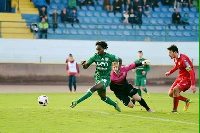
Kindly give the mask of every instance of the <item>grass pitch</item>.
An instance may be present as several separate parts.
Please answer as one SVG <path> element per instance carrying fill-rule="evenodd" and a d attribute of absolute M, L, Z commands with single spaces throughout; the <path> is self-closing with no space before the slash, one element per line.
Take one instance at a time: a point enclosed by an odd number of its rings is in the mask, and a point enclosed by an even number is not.
<path fill-rule="evenodd" d="M 44 94 L 49 97 L 50 103 L 45 107 L 38 105 L 37 100 L 37 96 L 43 95 L 39 93 L 35 94 L 0 94 L 0 133 L 81 133 L 79 132 L 86 133 L 103 133 L 131 133 L 135 132 L 146 133 L 168 133 L 172 132 L 191 133 L 199 133 L 199 94 L 182 94 L 185 96 L 192 99 L 193 103 L 192 102 L 187 112 L 183 112 L 183 108 L 185 104 L 181 100 L 179 103 L 179 114 L 168 114 L 172 109 L 172 99 L 165 94 L 151 94 L 151 96 L 148 100 L 144 94 L 144 98 L 147 102 L 150 107 L 157 111 L 154 113 L 149 113 L 144 110 L 141 106 L 136 106 L 132 109 L 126 107 L 120 102 L 120 106 L 122 109 L 121 113 L 117 112 L 114 108 L 101 101 L 96 93 L 91 97 L 78 105 L 73 109 L 70 108 L 71 101 L 79 98 L 84 93 L 74 94 L 54 93 L 50 93 Z M 112 94 L 107 94 L 111 99 L 116 100 L 117 98 Z"/>

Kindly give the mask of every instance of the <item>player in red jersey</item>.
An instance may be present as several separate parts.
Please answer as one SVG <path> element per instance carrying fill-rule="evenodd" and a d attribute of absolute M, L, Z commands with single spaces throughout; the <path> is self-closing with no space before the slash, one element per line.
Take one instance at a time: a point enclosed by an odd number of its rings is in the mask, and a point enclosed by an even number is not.
<path fill-rule="evenodd" d="M 184 92 L 188 90 L 190 87 L 194 94 L 196 92 L 195 81 L 195 74 L 192 62 L 190 61 L 189 57 L 183 54 L 179 53 L 178 49 L 176 45 L 172 45 L 167 48 L 168 49 L 169 57 L 170 55 L 171 59 L 174 59 L 175 65 L 170 71 L 165 73 L 166 76 L 168 76 L 172 74 L 174 72 L 179 69 L 179 75 L 178 77 L 172 85 L 169 91 L 169 96 L 173 98 L 173 108 L 172 113 L 177 113 L 177 111 L 179 100 L 183 101 L 187 104 L 186 105 L 184 108 L 185 112 L 187 110 L 190 104 L 190 99 L 187 98 L 180 95 L 180 92 Z"/>

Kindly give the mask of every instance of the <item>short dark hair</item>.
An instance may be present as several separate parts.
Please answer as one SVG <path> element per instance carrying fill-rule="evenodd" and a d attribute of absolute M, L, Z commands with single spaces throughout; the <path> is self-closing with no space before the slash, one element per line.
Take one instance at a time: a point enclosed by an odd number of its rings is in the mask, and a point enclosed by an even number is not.
<path fill-rule="evenodd" d="M 96 42 L 96 47 L 98 45 L 102 47 L 103 49 L 107 49 L 108 48 L 108 44 L 104 41 L 100 41 Z"/>
<path fill-rule="evenodd" d="M 69 54 L 69 57 L 73 57 L 72 54 Z"/>
<path fill-rule="evenodd" d="M 138 51 L 138 53 L 144 53 L 142 51 Z"/>
<path fill-rule="evenodd" d="M 167 48 L 169 51 L 176 52 L 178 53 L 178 47 L 177 46 L 173 44 L 174 45 L 172 45 Z"/>

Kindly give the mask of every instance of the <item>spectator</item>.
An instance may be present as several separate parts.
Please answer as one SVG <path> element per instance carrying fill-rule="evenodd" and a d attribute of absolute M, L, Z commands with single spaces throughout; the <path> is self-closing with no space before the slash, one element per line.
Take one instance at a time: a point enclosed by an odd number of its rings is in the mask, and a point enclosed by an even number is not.
<path fill-rule="evenodd" d="M 43 7 L 47 8 L 47 5 L 46 0 L 32 0 L 35 6 L 36 7 L 37 7 L 40 12 L 41 7 L 42 8 Z"/>
<path fill-rule="evenodd" d="M 108 11 L 108 12 L 112 11 L 112 7 L 110 1 L 111 0 L 104 0 L 103 7 L 104 5 L 104 10 Z"/>
<path fill-rule="evenodd" d="M 129 20 L 128 22 L 129 18 L 129 15 L 127 11 L 124 11 L 123 16 L 123 24 L 129 24 Z"/>
<path fill-rule="evenodd" d="M 161 1 L 163 6 L 164 5 L 170 6 L 170 0 L 163 0 Z"/>
<path fill-rule="evenodd" d="M 131 5 L 132 8 L 131 1 L 132 0 L 121 0 L 122 4 L 122 7 L 123 11 L 130 11 L 128 10 Z"/>
<path fill-rule="evenodd" d="M 56 9 L 53 10 L 55 11 L 51 14 L 50 15 L 52 18 L 53 28 L 54 32 L 56 28 L 57 28 L 58 24 L 57 20 L 58 22 L 58 15 L 60 14 L 58 14 Z"/>
<path fill-rule="evenodd" d="M 179 9 L 175 9 L 175 11 L 172 15 L 172 23 L 175 24 L 181 24 L 181 16 L 178 10 Z"/>
<path fill-rule="evenodd" d="M 63 9 L 60 14 L 61 18 L 61 22 L 63 23 L 68 22 L 70 22 L 69 14 L 66 10 L 66 8 L 63 8 Z"/>
<path fill-rule="evenodd" d="M 141 25 L 142 23 L 142 15 L 143 13 L 142 8 L 139 8 L 139 12 L 138 10 L 137 15 L 135 22 L 137 22 L 135 23 Z"/>
<path fill-rule="evenodd" d="M 50 0 L 46 0 L 46 2 L 49 6 L 50 4 Z"/>
<path fill-rule="evenodd" d="M 175 2 L 175 0 L 169 0 L 169 3 L 170 7 L 175 8 L 174 6 Z"/>
<path fill-rule="evenodd" d="M 46 8 L 44 7 L 42 7 L 40 12 L 39 13 L 40 20 L 41 22 L 42 18 L 44 18 L 47 14 Z"/>
<path fill-rule="evenodd" d="M 77 0 L 79 7 L 82 8 L 80 7 L 85 5 L 85 0 Z"/>
<path fill-rule="evenodd" d="M 68 5 L 69 9 L 77 8 L 76 7 L 77 5 L 76 0 L 68 0 Z"/>
<path fill-rule="evenodd" d="M 11 5 L 11 0 L 6 0 L 6 12 L 11 12 L 11 8 L 12 10 Z"/>
<path fill-rule="evenodd" d="M 72 83 L 74 87 L 74 93 L 76 93 L 76 75 L 80 76 L 79 75 L 79 67 L 77 63 L 73 58 L 72 54 L 69 54 L 69 57 L 66 61 L 67 64 L 66 67 L 68 75 L 68 80 L 70 93 L 72 93 Z"/>
<path fill-rule="evenodd" d="M 121 1 L 117 0 L 114 0 L 113 5 L 113 10 L 115 15 L 116 13 L 116 11 L 121 13 L 122 9 L 122 6 Z"/>
<path fill-rule="evenodd" d="M 139 11 L 140 8 L 142 8 L 142 5 L 140 1 L 139 0 L 135 0 L 133 4 L 133 7 L 134 11 Z"/>
<path fill-rule="evenodd" d="M 152 0 L 142 0 L 142 5 L 143 9 L 145 12 L 145 14 L 148 14 L 149 12 L 149 7 L 151 3 L 150 1 Z"/>
<path fill-rule="evenodd" d="M 79 23 L 79 21 L 77 17 L 78 17 L 76 9 L 74 8 L 72 11 L 71 15 L 70 13 L 70 19 L 73 27 L 74 22 L 75 23 Z"/>
<path fill-rule="evenodd" d="M 40 31 L 40 37 L 41 39 L 44 33 L 45 35 L 46 40 L 47 38 L 47 31 L 49 27 L 49 25 L 45 20 L 45 18 L 42 18 L 42 20 L 39 25 Z"/>
<path fill-rule="evenodd" d="M 129 23 L 132 24 L 132 28 L 133 28 L 133 24 L 135 24 L 135 21 L 136 15 L 133 9 L 134 8 L 130 9 L 129 16 Z"/>
<path fill-rule="evenodd" d="M 94 6 L 94 1 L 92 0 L 85 0 L 85 5 L 89 5 Z"/>
<path fill-rule="evenodd" d="M 185 25 L 189 25 L 189 18 L 187 13 L 185 13 L 181 20 L 182 20 L 182 23 L 184 26 L 185 29 Z"/>
<path fill-rule="evenodd" d="M 190 11 L 191 5 L 191 0 L 183 0 L 182 7 L 187 7 L 187 5 Z M 198 1 L 198 3 L 199 3 L 199 2 Z M 198 7 L 199 7 L 199 6 L 198 5 Z"/>

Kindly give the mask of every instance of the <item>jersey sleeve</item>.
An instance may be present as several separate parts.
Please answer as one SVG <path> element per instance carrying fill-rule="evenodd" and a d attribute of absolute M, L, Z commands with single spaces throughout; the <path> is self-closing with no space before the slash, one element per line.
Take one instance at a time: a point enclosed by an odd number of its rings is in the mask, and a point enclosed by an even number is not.
<path fill-rule="evenodd" d="M 191 62 L 189 60 L 185 59 L 183 61 L 183 65 L 184 67 L 190 74 L 191 85 L 195 85 L 195 73 L 193 68 L 192 67 L 189 62 Z"/>
<path fill-rule="evenodd" d="M 128 71 L 135 68 L 136 66 L 136 64 L 134 63 L 131 64 L 127 66 L 124 66 L 124 68 L 127 72 Z"/>
<path fill-rule="evenodd" d="M 170 73 L 171 74 L 177 70 L 178 68 L 176 65 L 169 71 Z"/>
<path fill-rule="evenodd" d="M 87 61 L 87 65 L 91 66 L 90 65 L 95 61 L 95 55 L 93 56 Z"/>
<path fill-rule="evenodd" d="M 110 54 L 109 57 L 112 62 L 118 62 L 119 61 L 119 57 L 118 57 L 114 55 Z"/>

